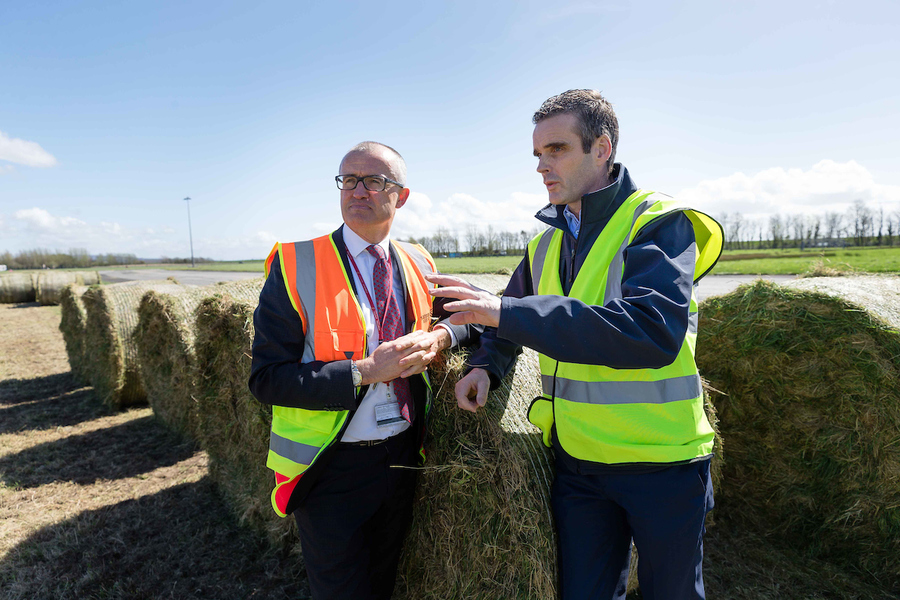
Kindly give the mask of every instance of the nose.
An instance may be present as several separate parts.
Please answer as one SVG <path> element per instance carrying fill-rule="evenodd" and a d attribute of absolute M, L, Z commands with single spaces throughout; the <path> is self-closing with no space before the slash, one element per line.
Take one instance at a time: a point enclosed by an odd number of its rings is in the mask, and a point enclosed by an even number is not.
<path fill-rule="evenodd" d="M 361 178 L 357 183 L 357 184 L 353 191 L 353 196 L 360 198 L 367 197 L 369 191 L 365 187 Z"/>
<path fill-rule="evenodd" d="M 542 173 L 549 172 L 549 167 L 546 165 L 544 156 L 543 155 L 539 157 L 538 164 L 536 170 L 537 172 Z"/>

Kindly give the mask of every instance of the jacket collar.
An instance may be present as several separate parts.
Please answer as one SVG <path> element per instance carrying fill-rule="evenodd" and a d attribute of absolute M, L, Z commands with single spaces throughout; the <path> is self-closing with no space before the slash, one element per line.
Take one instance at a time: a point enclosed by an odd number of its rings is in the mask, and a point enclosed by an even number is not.
<path fill-rule="evenodd" d="M 629 196 L 638 189 L 632 180 L 626 168 L 620 163 L 615 163 L 613 172 L 614 178 L 611 184 L 601 189 L 583 196 L 580 217 L 582 225 L 582 231 L 588 226 L 595 223 L 606 223 Z M 568 232 L 568 226 L 564 214 L 565 206 L 548 204 L 536 214 L 535 218 L 549 225 Z"/>

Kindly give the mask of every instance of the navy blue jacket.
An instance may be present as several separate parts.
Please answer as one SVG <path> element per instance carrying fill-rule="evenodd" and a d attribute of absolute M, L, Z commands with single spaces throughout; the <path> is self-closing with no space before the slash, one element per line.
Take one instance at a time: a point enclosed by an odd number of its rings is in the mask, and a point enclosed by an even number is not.
<path fill-rule="evenodd" d="M 481 367 L 489 371 L 493 389 L 513 366 L 520 347 L 526 346 L 559 361 L 607 366 L 614 368 L 657 368 L 673 363 L 687 332 L 696 250 L 694 230 L 687 216 L 679 212 L 655 220 L 642 229 L 625 251 L 622 297 L 603 306 L 591 305 L 567 296 L 533 295 L 531 270 L 527 254 L 517 267 L 502 297 L 499 327 L 487 329 L 481 338 L 481 346 L 469 357 L 468 368 Z M 577 240 L 569 231 L 562 206 L 548 205 L 535 215 L 541 221 L 564 232 L 559 269 L 564 292 L 568 293 L 594 243 L 615 212 L 637 188 L 625 167 L 616 163 L 613 184 L 582 198 L 580 231 Z"/>

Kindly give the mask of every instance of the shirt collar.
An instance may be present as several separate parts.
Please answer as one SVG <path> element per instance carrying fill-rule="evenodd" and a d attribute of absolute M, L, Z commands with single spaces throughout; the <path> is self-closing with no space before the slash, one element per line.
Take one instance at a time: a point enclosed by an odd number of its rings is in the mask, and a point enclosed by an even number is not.
<path fill-rule="evenodd" d="M 566 204 L 563 214 L 567 222 L 569 229 L 573 236 L 573 237 L 577 238 L 579 233 L 580 227 L 580 219 L 578 215 L 571 211 L 570 207 Z"/>
<path fill-rule="evenodd" d="M 351 229 L 345 225 L 343 231 L 344 242 L 348 252 L 352 257 L 357 257 L 364 252 L 368 255 L 367 248 L 372 244 L 362 238 Z M 391 255 L 389 247 L 390 240 L 389 236 L 377 244 L 383 248 L 387 256 Z"/>

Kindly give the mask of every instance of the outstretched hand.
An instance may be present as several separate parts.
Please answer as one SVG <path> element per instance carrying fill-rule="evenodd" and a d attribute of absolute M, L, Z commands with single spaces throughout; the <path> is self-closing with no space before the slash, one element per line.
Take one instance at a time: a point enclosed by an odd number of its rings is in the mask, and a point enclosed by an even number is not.
<path fill-rule="evenodd" d="M 431 295 L 437 297 L 455 298 L 455 301 L 444 304 L 443 308 L 450 312 L 455 313 L 448 319 L 450 323 L 459 325 L 464 324 L 475 323 L 495 327 L 499 326 L 501 303 L 500 298 L 493 294 L 470 284 L 462 279 L 448 275 L 434 274 L 426 274 L 425 278 L 430 282 L 443 287 L 430 290 Z"/>
<path fill-rule="evenodd" d="M 487 397 L 490 387 L 490 379 L 486 370 L 479 368 L 475 368 L 464 377 L 458 381 L 455 387 L 455 394 L 459 408 L 472 412 L 475 412 L 486 404 Z"/>

